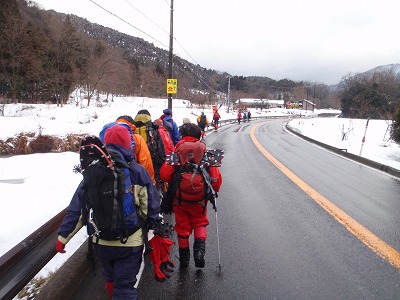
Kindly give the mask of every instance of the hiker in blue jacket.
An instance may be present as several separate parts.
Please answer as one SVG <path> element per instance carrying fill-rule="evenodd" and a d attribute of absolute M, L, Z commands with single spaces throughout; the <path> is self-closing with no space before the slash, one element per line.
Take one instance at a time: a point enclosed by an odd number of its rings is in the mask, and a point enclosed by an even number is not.
<path fill-rule="evenodd" d="M 164 123 L 164 127 L 168 129 L 169 132 L 174 145 L 175 145 L 179 142 L 180 138 L 180 136 L 179 129 L 177 125 L 174 121 L 172 117 L 172 110 L 170 109 L 165 109 L 163 110 L 163 114 L 160 118 Z M 171 125 L 173 126 L 169 126 L 169 124 Z"/>
<path fill-rule="evenodd" d="M 138 205 L 136 217 L 144 219 L 144 227 L 139 229 L 128 237 L 125 244 L 120 240 L 105 240 L 97 238 L 93 236 L 94 230 L 88 219 L 89 215 L 83 215 L 84 207 L 84 199 L 83 180 L 79 185 L 67 209 L 67 213 L 62 222 L 58 230 L 59 235 L 56 244 L 56 250 L 61 253 L 65 253 L 65 246 L 79 229 L 86 224 L 88 233 L 101 263 L 103 276 L 105 280 L 105 285 L 106 291 L 109 297 L 115 300 L 129 299 L 138 299 L 138 295 L 137 290 L 134 286 L 137 281 L 136 277 L 139 271 L 142 261 L 144 239 L 146 228 L 150 228 L 160 221 L 159 213 L 160 209 L 160 199 L 155 186 L 149 174 L 144 167 L 134 162 L 132 158 L 131 143 L 131 135 L 126 127 L 120 125 L 116 125 L 107 129 L 104 136 L 104 142 L 107 146 L 112 145 L 114 149 L 118 149 L 125 159 L 129 164 L 129 169 L 131 173 L 134 197 Z"/>

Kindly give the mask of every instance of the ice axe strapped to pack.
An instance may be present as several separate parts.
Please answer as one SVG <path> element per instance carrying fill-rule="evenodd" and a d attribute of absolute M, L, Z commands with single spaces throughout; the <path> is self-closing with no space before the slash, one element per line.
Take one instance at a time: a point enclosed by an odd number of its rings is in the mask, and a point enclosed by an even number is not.
<path fill-rule="evenodd" d="M 220 149 L 207 149 L 204 154 L 201 160 L 198 164 L 199 165 L 207 166 L 220 167 L 222 166 L 221 162 L 224 157 L 224 150 Z M 174 166 L 179 166 L 183 165 L 191 159 L 194 155 L 195 154 L 186 154 L 186 158 L 182 159 L 180 154 L 176 152 L 172 152 L 171 154 L 167 155 L 166 160 L 167 163 Z"/>
<path fill-rule="evenodd" d="M 208 171 L 210 167 L 221 167 L 221 161 L 224 157 L 224 150 L 218 149 L 204 150 L 195 147 L 189 150 L 184 147 L 185 143 L 179 147 L 179 152 L 173 152 L 169 155 L 167 155 L 167 163 L 175 167 L 176 169 L 174 173 L 173 181 L 170 183 L 169 188 L 163 200 L 162 207 L 162 211 L 166 213 L 172 213 L 172 200 L 175 196 L 179 201 L 192 202 L 204 202 L 204 209 L 207 201 L 210 201 L 213 206 L 213 209 L 216 210 L 215 200 L 218 196 L 212 186 L 212 179 Z M 191 186 L 191 189 L 189 188 L 185 190 L 182 189 L 182 185 Z M 198 184 L 201 178 L 202 185 Z M 191 197 L 191 201 L 186 200 Z"/>

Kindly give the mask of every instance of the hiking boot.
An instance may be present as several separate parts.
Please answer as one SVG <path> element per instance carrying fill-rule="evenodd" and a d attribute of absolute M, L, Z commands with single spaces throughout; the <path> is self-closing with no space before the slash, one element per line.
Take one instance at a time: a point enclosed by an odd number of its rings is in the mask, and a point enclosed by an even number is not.
<path fill-rule="evenodd" d="M 196 238 L 194 242 L 194 247 L 193 245 L 194 251 L 194 256 L 195 266 L 199 268 L 204 268 L 205 266 L 204 256 L 205 254 L 205 240 L 197 238 Z"/>
<path fill-rule="evenodd" d="M 179 256 L 180 268 L 187 268 L 189 264 L 190 258 L 190 249 L 188 248 L 179 248 Z"/>

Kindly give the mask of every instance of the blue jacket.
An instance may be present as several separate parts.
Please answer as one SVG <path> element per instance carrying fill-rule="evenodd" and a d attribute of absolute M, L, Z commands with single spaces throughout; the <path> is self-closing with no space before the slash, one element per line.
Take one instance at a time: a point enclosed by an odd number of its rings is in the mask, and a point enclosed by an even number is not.
<path fill-rule="evenodd" d="M 170 131 L 170 135 L 174 145 L 175 145 L 179 142 L 180 138 L 180 136 L 179 129 L 177 125 L 173 120 L 172 116 L 166 114 L 163 120 L 168 122 L 171 123 L 172 127 L 172 131 Z"/>
<path fill-rule="evenodd" d="M 130 167 L 132 174 L 132 179 L 136 192 L 135 193 L 136 201 L 139 205 L 138 214 L 145 220 L 145 224 L 148 225 L 154 224 L 159 220 L 160 204 L 160 199 L 156 188 L 150 176 L 144 167 L 134 162 L 131 162 Z M 82 181 L 75 192 L 67 209 L 67 213 L 63 220 L 63 221 L 58 230 L 58 240 L 65 244 L 67 243 L 80 228 L 88 223 L 85 219 L 89 216 L 82 216 L 83 196 L 83 181 Z M 132 246 L 130 245 L 120 244 L 120 241 L 113 241 L 115 246 Z M 91 230 L 91 226 L 87 226 L 88 234 L 92 234 Z M 140 236 L 142 232 L 132 235 Z"/>

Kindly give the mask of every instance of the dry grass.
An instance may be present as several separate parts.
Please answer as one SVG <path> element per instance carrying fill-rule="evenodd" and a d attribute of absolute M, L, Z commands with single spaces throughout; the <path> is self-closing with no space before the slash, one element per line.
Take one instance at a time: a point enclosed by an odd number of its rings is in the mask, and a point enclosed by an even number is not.
<path fill-rule="evenodd" d="M 48 277 L 45 278 L 40 276 L 32 279 L 18 294 L 18 295 L 16 299 L 22 299 L 26 300 L 35 299 L 35 296 L 39 293 L 41 289 L 49 280 L 53 274 L 54 273 L 50 273 Z"/>
<path fill-rule="evenodd" d="M 17 136 L 9 139 L 5 141 L 0 140 L 0 155 L 15 155 L 26 154 L 39 153 L 60 152 L 71 151 L 75 152 L 79 151 L 80 142 L 86 135 L 81 134 L 77 135 L 71 134 L 67 136 L 62 138 L 44 135 L 40 135 L 36 137 L 34 133 L 22 133 Z"/>

